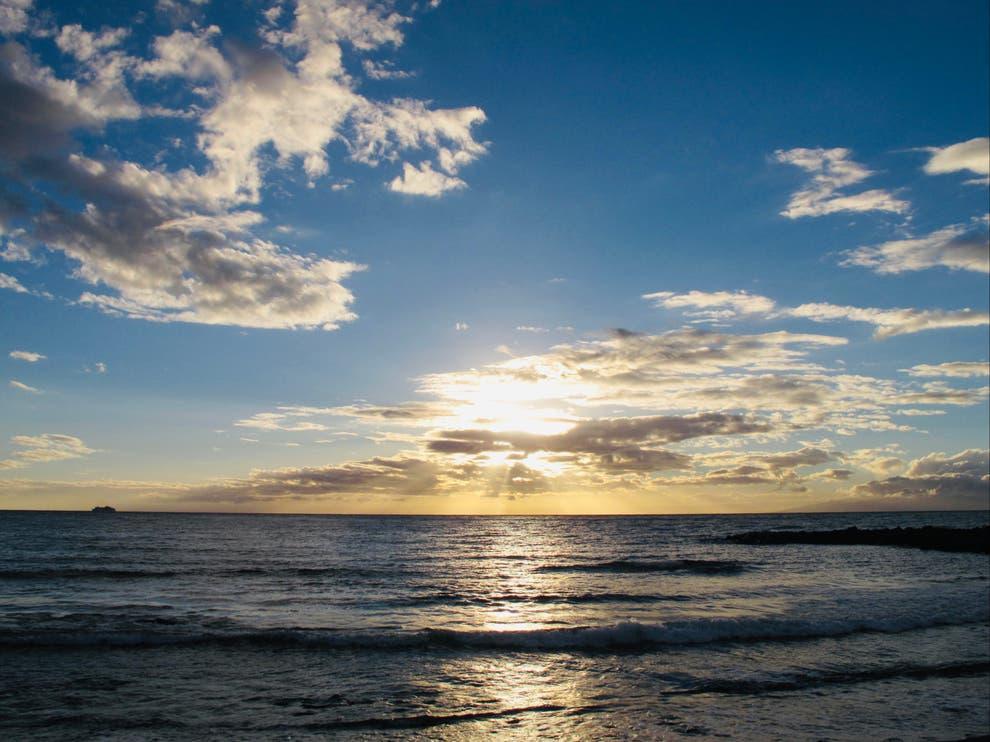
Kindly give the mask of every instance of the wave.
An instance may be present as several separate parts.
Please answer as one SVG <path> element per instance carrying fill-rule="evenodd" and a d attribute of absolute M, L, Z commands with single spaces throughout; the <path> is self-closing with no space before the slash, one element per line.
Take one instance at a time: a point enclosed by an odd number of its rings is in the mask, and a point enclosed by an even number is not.
<path fill-rule="evenodd" d="M 294 730 L 300 728 L 310 731 L 326 731 L 352 729 L 387 730 L 404 730 L 423 729 L 438 726 L 517 716 L 527 714 L 553 712 L 565 712 L 571 715 L 576 715 L 604 709 L 604 706 L 569 707 L 553 704 L 536 705 L 489 711 L 479 711 L 454 714 L 427 714 L 399 717 L 379 717 L 351 720 L 319 721 L 293 726 Z"/>
<path fill-rule="evenodd" d="M 723 695 L 759 695 L 770 692 L 801 690 L 825 685 L 852 684 L 902 678 L 911 679 L 923 679 L 939 677 L 956 678 L 990 673 L 990 661 L 971 661 L 965 662 L 935 665 L 896 665 L 891 667 L 856 670 L 825 671 L 766 679 L 716 679 L 699 683 L 696 687 L 678 691 L 669 691 L 668 695 L 718 694 Z"/>
<path fill-rule="evenodd" d="M 382 651 L 439 649 L 529 651 L 600 651 L 647 652 L 669 647 L 735 642 L 798 641 L 865 633 L 897 633 L 943 626 L 962 626 L 986 622 L 990 616 L 986 606 L 979 605 L 968 611 L 957 609 L 952 616 L 881 618 L 794 619 L 762 617 L 689 619 L 660 624 L 625 622 L 612 625 L 503 631 L 434 629 L 391 632 L 298 628 L 249 630 L 170 632 L 155 633 L 139 631 L 98 632 L 71 631 L 0 631 L 0 647 L 148 647 L 178 645 L 216 645 L 267 648 L 313 648 Z"/>
<path fill-rule="evenodd" d="M 724 560 L 678 559 L 648 561 L 629 559 L 611 560 L 611 561 L 546 565 L 536 568 L 539 572 L 621 573 L 674 572 L 686 572 L 696 574 L 736 574 L 747 570 L 749 566 L 738 561 Z"/>
<path fill-rule="evenodd" d="M 180 573 L 170 570 L 113 569 L 95 568 L 51 568 L 49 569 L 19 570 L 0 570 L 0 580 L 34 580 L 57 579 L 123 579 L 162 578 L 175 577 Z"/>
<path fill-rule="evenodd" d="M 334 576 L 355 577 L 405 577 L 416 573 L 398 568 L 393 569 L 358 567 L 240 567 L 227 569 L 176 569 L 155 570 L 120 568 L 53 568 L 31 569 L 0 569 L 0 580 L 100 579 L 127 579 L 192 577 L 196 576 L 217 577 L 243 576 L 296 577 L 330 577 Z"/>
<path fill-rule="evenodd" d="M 393 567 L 383 568 L 338 566 L 316 567 L 293 567 L 276 566 L 272 567 L 246 567 L 212 571 L 208 574 L 225 575 L 294 576 L 303 577 L 348 576 L 407 576 L 422 573 L 400 567 Z"/>
<path fill-rule="evenodd" d="M 656 594 L 611 592 L 561 593 L 555 594 L 537 593 L 533 594 L 521 593 L 495 593 L 487 595 L 476 595 L 451 592 L 436 592 L 423 595 L 405 597 L 381 601 L 382 604 L 395 607 L 410 607 L 440 605 L 494 605 L 508 603 L 553 604 L 581 605 L 586 604 L 631 603 L 642 604 L 665 602 L 688 602 L 697 599 L 693 596 L 678 594 Z"/>
<path fill-rule="evenodd" d="M 385 567 L 338 566 L 300 567 L 276 565 L 253 567 L 170 569 L 59 567 L 24 569 L 0 569 L 0 580 L 107 579 L 173 578 L 178 577 L 289 577 L 312 578 L 330 577 L 351 578 L 378 578 L 393 579 L 427 574 L 401 565 Z M 610 561 L 543 565 L 535 568 L 537 572 L 623 573 L 678 572 L 697 574 L 735 574 L 749 569 L 748 565 L 735 561 L 715 560 L 679 559 L 650 561 L 628 559 Z M 545 602 L 570 602 L 553 599 Z"/>

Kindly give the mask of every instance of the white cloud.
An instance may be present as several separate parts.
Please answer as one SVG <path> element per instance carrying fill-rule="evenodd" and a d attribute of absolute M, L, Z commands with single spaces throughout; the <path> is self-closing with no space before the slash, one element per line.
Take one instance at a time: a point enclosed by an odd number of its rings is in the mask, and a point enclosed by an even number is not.
<path fill-rule="evenodd" d="M 9 357 L 15 360 L 23 361 L 29 363 L 34 363 L 46 359 L 46 355 L 35 352 L 19 350 L 14 350 L 9 353 Z"/>
<path fill-rule="evenodd" d="M 42 394 L 41 390 L 37 388 L 16 380 L 9 380 L 9 387 L 33 394 Z"/>
<path fill-rule="evenodd" d="M 838 305 L 820 302 L 803 304 L 796 307 L 780 307 L 770 298 L 745 292 L 711 292 L 691 291 L 686 293 L 661 292 L 643 295 L 644 299 L 651 301 L 658 307 L 682 309 L 687 317 L 699 317 L 707 321 L 723 321 L 745 316 L 763 316 L 769 318 L 800 318 L 820 323 L 842 320 L 873 324 L 876 328 L 874 336 L 878 339 L 936 329 L 990 325 L 990 315 L 968 309 L 955 310 L 899 308 L 887 309 Z"/>
<path fill-rule="evenodd" d="M 362 63 L 365 74 L 371 79 L 379 80 L 406 79 L 414 76 L 414 73 L 402 70 L 395 69 L 392 63 L 386 61 L 380 62 L 368 59 Z"/>
<path fill-rule="evenodd" d="M 217 85 L 222 86 L 230 82 L 233 72 L 231 66 L 211 41 L 220 35 L 220 28 L 213 25 L 208 27 L 192 31 L 176 30 L 171 35 L 156 37 L 153 43 L 154 55 L 152 59 L 142 61 L 136 65 L 136 75 L 157 79 L 165 77 L 179 77 L 191 80 L 214 81 Z"/>
<path fill-rule="evenodd" d="M 55 38 L 56 45 L 63 53 L 71 55 L 81 62 L 87 62 L 102 57 L 106 59 L 105 51 L 118 46 L 128 34 L 128 30 L 123 28 L 115 29 L 106 29 L 97 34 L 86 31 L 78 24 L 62 26 Z"/>
<path fill-rule="evenodd" d="M 705 292 L 694 290 L 684 293 L 678 293 L 666 291 L 644 294 L 642 298 L 653 303 L 656 307 L 687 310 L 683 313 L 688 316 L 714 321 L 733 319 L 740 315 L 768 314 L 774 310 L 775 302 L 769 298 L 744 291 L 727 291 Z"/>
<path fill-rule="evenodd" d="M 986 362 L 947 362 L 939 364 L 920 364 L 907 369 L 902 369 L 903 372 L 915 377 L 948 377 L 961 378 L 990 376 L 990 365 Z"/>
<path fill-rule="evenodd" d="M 325 425 L 313 422 L 293 420 L 290 414 L 282 412 L 276 413 L 258 413 L 249 418 L 237 421 L 233 424 L 238 427 L 270 431 L 286 431 L 290 432 L 323 431 L 329 429 Z"/>
<path fill-rule="evenodd" d="M 515 327 L 516 331 L 523 332 L 538 334 L 543 334 L 549 332 L 547 328 L 539 326 L 523 325 Z"/>
<path fill-rule="evenodd" d="M 21 242 L 20 238 L 24 236 L 25 232 L 23 229 L 16 229 L 9 232 L 5 231 L 2 220 L 0 218 L 0 245 L 2 245 L 2 249 L 0 249 L 0 260 L 11 262 L 31 262 L 32 256 L 29 247 Z"/>
<path fill-rule="evenodd" d="M 943 147 L 932 147 L 924 149 L 932 155 L 923 168 L 925 173 L 932 175 L 963 171 L 969 171 L 976 174 L 985 176 L 990 175 L 990 138 L 981 137 Z"/>
<path fill-rule="evenodd" d="M 86 365 L 83 370 L 87 373 L 106 374 L 108 370 L 107 364 L 103 362 L 96 362 L 91 365 Z"/>
<path fill-rule="evenodd" d="M 869 178 L 875 173 L 850 159 L 851 151 L 845 148 L 797 148 L 789 150 L 778 150 L 773 154 L 778 162 L 799 167 L 812 175 L 811 184 L 793 194 L 786 209 L 780 214 L 791 219 L 809 216 L 813 217 L 842 212 L 856 212 L 883 211 L 895 213 L 905 213 L 911 205 L 883 189 L 875 189 L 847 195 L 840 190 Z"/>
<path fill-rule="evenodd" d="M 424 162 L 417 166 L 407 163 L 403 163 L 403 172 L 401 176 L 396 176 L 388 185 L 390 191 L 412 195 L 419 195 L 436 198 L 451 190 L 465 189 L 466 184 L 462 179 L 433 170 L 432 165 L 428 162 Z"/>
<path fill-rule="evenodd" d="M 5 289 L 13 291 L 16 293 L 30 293 L 28 289 L 22 285 L 18 279 L 7 274 L 0 273 L 0 289 Z"/>
<path fill-rule="evenodd" d="M 15 450 L 7 460 L 0 460 L 0 470 L 11 469 L 20 469 L 31 465 L 78 458 L 92 454 L 97 451 L 86 446 L 80 438 L 70 435 L 46 433 L 34 436 L 24 435 L 13 436 L 9 441 Z"/>
<path fill-rule="evenodd" d="M 960 224 L 946 227 L 922 237 L 890 241 L 876 246 L 865 246 L 843 253 L 847 257 L 839 263 L 844 266 L 860 266 L 870 268 L 879 274 L 895 274 L 938 267 L 984 273 L 990 273 L 990 244 L 985 230 L 975 230 L 969 225 Z"/>
<path fill-rule="evenodd" d="M 13 35 L 24 32 L 28 28 L 29 17 L 28 12 L 33 4 L 33 0 L 0 0 L 0 34 Z"/>
<path fill-rule="evenodd" d="M 459 321 L 455 323 L 454 328 L 457 331 L 467 331 L 470 327 L 469 323 Z"/>
<path fill-rule="evenodd" d="M 879 339 L 929 330 L 939 329 L 982 326 L 990 324 L 990 314 L 969 309 L 955 310 L 944 310 L 940 309 L 926 310 L 897 308 L 891 309 L 868 308 L 819 303 L 808 303 L 780 312 L 786 316 L 804 318 L 816 322 L 826 322 L 842 320 L 872 324 L 875 328 L 874 336 Z"/>
<path fill-rule="evenodd" d="M 400 28 L 411 21 L 386 5 L 347 1 L 299 0 L 293 16 L 269 13 L 261 32 L 268 46 L 260 48 L 222 39 L 222 30 L 204 24 L 154 39 L 150 57 L 132 56 L 121 50 L 128 38 L 125 28 L 89 31 L 76 24 L 60 28 L 55 42 L 76 64 L 66 80 L 17 43 L 0 49 L 0 77 L 17 91 L 0 113 L 5 134 L 0 146 L 0 161 L 30 189 L 49 188 L 70 197 L 17 205 L 19 217 L 31 225 L 21 240 L 65 253 L 76 265 L 74 276 L 93 285 L 78 301 L 111 314 L 162 322 L 176 321 L 267 328 L 334 328 L 355 318 L 352 295 L 341 283 L 364 265 L 294 252 L 253 234 L 261 215 L 249 208 L 261 201 L 266 175 L 273 168 L 299 167 L 311 185 L 330 173 L 327 145 L 341 142 L 353 160 L 375 167 L 400 162 L 403 150 L 415 150 L 425 158 L 418 167 L 407 164 L 393 182 L 393 190 L 434 197 L 467 185 L 456 173 L 488 150 L 471 132 L 486 116 L 478 107 L 436 109 L 414 99 L 373 100 L 357 92 L 358 78 L 345 67 L 344 44 L 359 55 L 404 41 Z M 107 122 L 151 116 L 185 116 L 195 128 L 197 136 L 182 138 L 200 165 L 171 169 L 159 163 L 152 169 L 138 162 L 62 154 L 80 129 L 98 135 Z M 130 85 L 134 80 L 171 78 L 195 101 L 179 112 L 136 102 Z M 0 287 L 27 292 L 14 277 L 0 277 Z"/>

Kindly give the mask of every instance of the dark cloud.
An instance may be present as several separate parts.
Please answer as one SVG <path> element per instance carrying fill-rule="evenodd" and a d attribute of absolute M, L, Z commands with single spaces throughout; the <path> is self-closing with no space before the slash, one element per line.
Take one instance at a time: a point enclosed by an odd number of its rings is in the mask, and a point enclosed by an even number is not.
<path fill-rule="evenodd" d="M 408 402 L 399 404 L 385 405 L 361 404 L 319 409 L 318 414 L 338 415 L 375 420 L 380 420 L 396 422 L 431 419 L 453 414 L 449 406 L 437 403 L 430 403 Z"/>
<path fill-rule="evenodd" d="M 580 422 L 564 433 L 547 435 L 518 432 L 500 432 L 478 429 L 439 431 L 435 439 L 428 442 L 428 449 L 438 452 L 453 452 L 451 444 L 464 444 L 465 449 L 473 451 L 509 449 L 528 452 L 567 452 L 606 455 L 630 450 L 630 445 L 667 444 L 707 436 L 768 432 L 773 429 L 769 423 L 739 415 L 719 413 L 707 413 L 693 416 L 659 416 L 599 419 Z"/>
<path fill-rule="evenodd" d="M 849 469 L 832 468 L 824 471 L 816 475 L 816 478 L 835 480 L 847 480 L 852 476 L 853 471 Z"/>
<path fill-rule="evenodd" d="M 660 449 L 656 446 L 707 436 L 734 435 L 769 432 L 773 429 L 769 423 L 739 415 L 708 413 L 694 416 L 660 416 L 600 419 L 579 422 L 566 432 L 558 434 L 540 434 L 473 429 L 440 431 L 425 445 L 433 453 L 475 455 L 491 451 L 511 451 L 527 454 L 540 452 L 557 454 L 556 460 L 594 466 L 605 471 L 654 471 L 690 468 L 691 456 Z"/>
<path fill-rule="evenodd" d="M 734 466 L 711 469 L 700 475 L 666 480 L 670 484 L 693 485 L 771 485 L 779 489 L 785 488 L 793 492 L 801 492 L 806 490 L 802 477 L 798 474 L 797 469 L 819 465 L 842 458 L 842 454 L 811 446 L 805 446 L 798 450 L 767 454 L 749 454 L 742 457 L 743 462 Z M 835 475 L 828 478 L 843 479 L 852 473 L 847 470 L 831 469 Z M 828 473 L 811 475 L 811 478 L 824 478 Z"/>
<path fill-rule="evenodd" d="M 343 495 L 376 495 L 401 496 L 429 494 L 436 491 L 440 483 L 440 469 L 435 462 L 409 457 L 376 457 L 369 460 L 319 467 L 254 471 L 249 478 L 227 480 L 217 484 L 194 488 L 183 494 L 180 499 L 198 502 L 241 503 L 259 501 L 313 499 Z"/>

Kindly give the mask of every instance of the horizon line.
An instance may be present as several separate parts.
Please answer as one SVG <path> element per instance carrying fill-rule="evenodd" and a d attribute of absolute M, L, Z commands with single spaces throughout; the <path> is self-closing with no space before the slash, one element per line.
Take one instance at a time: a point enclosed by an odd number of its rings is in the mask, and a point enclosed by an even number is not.
<path fill-rule="evenodd" d="M 304 516 L 359 517 L 443 517 L 448 518 L 477 517 L 481 518 L 494 517 L 544 517 L 561 518 L 570 517 L 583 518 L 674 517 L 732 517 L 782 515 L 864 515 L 942 513 L 969 513 L 982 512 L 990 516 L 990 510 L 983 508 L 965 508 L 961 509 L 897 510 L 849 510 L 817 511 L 805 510 L 697 513 L 491 513 L 442 513 L 360 512 L 356 513 L 336 512 L 281 512 L 247 511 L 115 510 L 111 514 L 144 514 L 225 515 Z M 82 510 L 66 509 L 29 509 L 0 507 L 0 512 L 41 513 L 93 513 L 91 509 Z"/>

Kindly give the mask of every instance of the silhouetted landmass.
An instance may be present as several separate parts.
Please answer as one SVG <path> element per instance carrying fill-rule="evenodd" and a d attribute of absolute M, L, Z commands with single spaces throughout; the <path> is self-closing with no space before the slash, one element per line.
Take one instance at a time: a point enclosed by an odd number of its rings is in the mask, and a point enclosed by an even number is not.
<path fill-rule="evenodd" d="M 117 511 L 114 507 L 107 505 L 103 506 L 96 506 L 92 508 L 91 512 L 98 513 L 114 513 Z"/>
<path fill-rule="evenodd" d="M 965 529 L 927 526 L 917 528 L 861 529 L 854 527 L 839 530 L 819 531 L 755 531 L 728 535 L 727 540 L 736 543 L 755 545 L 798 544 L 858 545 L 876 545 L 895 546 L 955 552 L 990 553 L 990 526 Z"/>

